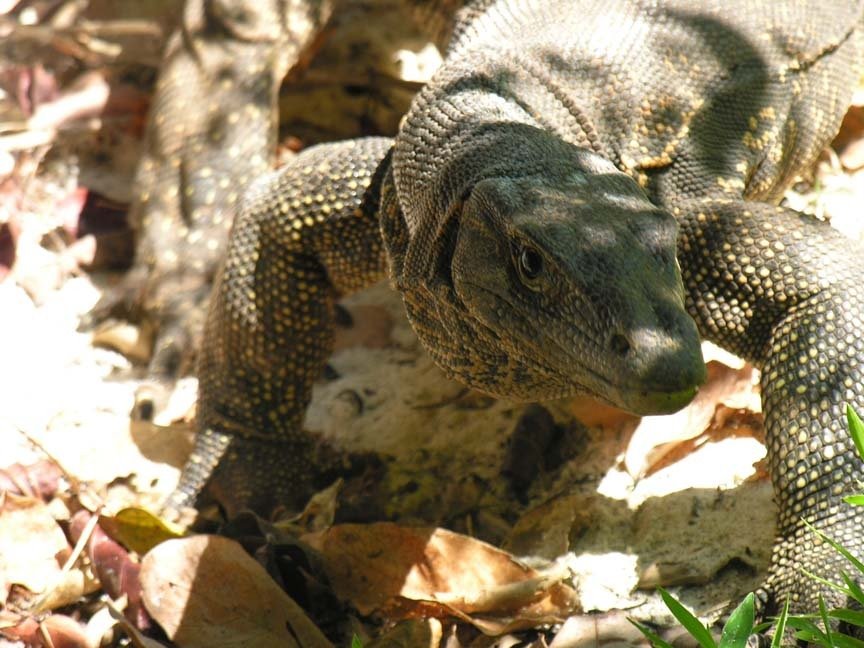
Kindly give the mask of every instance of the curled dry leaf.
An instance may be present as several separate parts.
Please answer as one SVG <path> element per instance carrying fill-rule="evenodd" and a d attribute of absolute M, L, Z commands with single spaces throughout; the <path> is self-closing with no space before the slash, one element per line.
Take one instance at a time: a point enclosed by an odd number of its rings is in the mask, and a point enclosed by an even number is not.
<path fill-rule="evenodd" d="M 611 612 L 603 614 L 580 615 L 569 618 L 560 628 L 549 648 L 571 648 L 575 646 L 620 645 L 638 646 L 643 644 L 643 636 L 630 620 L 628 613 L 616 610 Z"/>
<path fill-rule="evenodd" d="M 53 582 L 43 594 L 35 600 L 29 610 L 32 614 L 39 614 L 73 604 L 78 601 L 84 596 L 99 590 L 101 586 L 90 570 L 73 568 L 62 572 L 57 579 Z"/>
<path fill-rule="evenodd" d="M 455 616 L 471 623 L 487 634 L 497 634 L 563 620 L 577 608 L 575 591 L 561 582 L 569 573 L 544 574 L 523 565 L 510 554 L 478 540 L 443 529 L 401 527 L 391 523 L 366 525 L 338 525 L 324 532 L 305 536 L 304 540 L 322 553 L 328 577 L 339 597 L 350 602 L 361 614 L 378 613 L 393 619 L 428 616 L 441 617 Z"/>
<path fill-rule="evenodd" d="M 106 609 L 111 617 L 128 636 L 133 648 L 165 648 L 165 644 L 145 636 L 127 620 L 122 611 L 109 601 L 106 601 Z"/>
<path fill-rule="evenodd" d="M 184 533 L 180 526 L 162 519 L 145 509 L 131 507 L 120 510 L 113 516 L 100 516 L 99 526 L 111 536 L 130 549 L 142 555 L 165 540 L 182 537 Z"/>
<path fill-rule="evenodd" d="M 0 281 L 2 281 L 9 273 L 16 259 L 17 233 L 13 227 L 9 222 L 0 222 Z M 2 187 L 0 187 L 0 210 L 2 210 L 3 204 Z M 0 180 L 2 180 L 2 175 L 0 175 Z"/>
<path fill-rule="evenodd" d="M 844 169 L 854 171 L 864 167 L 864 107 L 860 104 L 853 104 L 848 110 L 843 120 L 839 131 L 832 144 Z M 861 98 L 862 94 L 859 90 L 855 95 Z"/>
<path fill-rule="evenodd" d="M 141 585 L 139 579 L 140 565 L 132 559 L 127 550 L 112 539 L 97 524 L 87 543 L 87 550 L 94 572 L 99 579 L 105 592 L 114 600 L 125 594 L 128 601 L 126 615 L 136 627 L 143 629 L 150 625 L 150 621 L 141 603 Z M 90 518 L 88 511 L 80 511 L 75 514 L 70 522 L 70 532 L 76 543 Z"/>
<path fill-rule="evenodd" d="M 62 471 L 55 462 L 48 460 L 42 460 L 26 466 L 18 463 L 13 464 L 0 470 L 0 492 L 4 492 L 47 500 L 51 498 L 58 490 Z"/>
<path fill-rule="evenodd" d="M 0 498 L 0 604 L 5 603 L 11 584 L 20 584 L 32 592 L 41 592 L 60 575 L 60 566 L 56 557 L 69 548 L 66 538 L 44 503 L 37 499 L 5 495 Z"/>
<path fill-rule="evenodd" d="M 280 589 L 261 566 L 234 541 L 216 536 L 199 535 L 189 538 L 166 541 L 149 552 L 143 559 L 141 577 L 145 606 L 175 643 L 183 648 L 237 646 L 252 648 L 279 646 L 287 648 L 333 648 L 329 642 L 295 602 Z"/>
<path fill-rule="evenodd" d="M 708 361 L 708 379 L 695 398 L 687 407 L 671 415 L 644 417 L 633 434 L 625 454 L 625 464 L 629 473 L 635 477 L 640 477 L 656 469 L 668 453 L 679 443 L 700 436 L 711 424 L 718 407 L 728 403 L 731 407 L 759 409 L 758 397 L 754 389 L 755 369 L 748 364 L 736 369 L 716 361 Z"/>
<path fill-rule="evenodd" d="M 39 62 L 32 66 L 18 65 L 12 66 L 4 65 L 2 72 L 4 86 L 17 106 L 24 115 L 30 115 L 43 103 L 51 101 L 59 95 L 59 87 L 57 77 Z"/>
<path fill-rule="evenodd" d="M 275 523 L 276 527 L 287 534 L 296 536 L 308 531 L 322 531 L 329 528 L 333 525 L 339 502 L 339 497 L 344 487 L 344 480 L 340 477 L 330 485 L 314 494 L 307 503 L 303 511 L 292 517 Z"/>
<path fill-rule="evenodd" d="M 46 646 L 53 646 L 53 648 L 90 648 L 84 627 L 79 623 L 73 619 L 65 615 L 54 614 L 46 618 L 41 624 L 44 632 L 52 639 L 49 645 L 46 641 Z"/>
<path fill-rule="evenodd" d="M 41 623 L 29 617 L 13 627 L 3 628 L 2 635 L 22 642 L 26 646 L 34 648 L 41 648 L 50 646 L 54 648 L 90 648 L 86 635 L 84 627 L 76 621 L 68 616 L 55 614 L 45 618 Z"/>
<path fill-rule="evenodd" d="M 94 346 L 101 346 L 116 350 L 135 362 L 144 363 L 150 359 L 153 337 L 150 327 L 110 320 L 100 325 L 93 332 L 92 342 Z"/>

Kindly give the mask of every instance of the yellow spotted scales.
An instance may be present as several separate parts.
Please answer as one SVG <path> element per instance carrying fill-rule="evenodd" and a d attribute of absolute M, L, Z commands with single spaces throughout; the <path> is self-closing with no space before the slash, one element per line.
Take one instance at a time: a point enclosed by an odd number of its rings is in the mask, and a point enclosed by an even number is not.
<path fill-rule="evenodd" d="M 386 277 L 386 263 L 377 218 L 380 183 L 376 168 L 391 146 L 389 138 L 375 138 L 312 148 L 276 173 L 261 178 L 248 190 L 237 218 L 208 318 L 204 347 L 198 367 L 200 432 L 172 505 L 185 505 L 211 477 L 215 496 L 232 510 L 236 504 L 254 504 L 258 510 L 267 510 L 277 504 L 301 505 L 314 486 L 325 485 L 342 465 L 342 459 L 318 441 L 300 432 L 305 408 L 332 344 L 335 298 Z M 267 476 L 265 489 L 257 476 Z"/>
<path fill-rule="evenodd" d="M 770 573 L 758 595 L 769 612 L 789 593 L 795 609 L 813 610 L 820 588 L 799 569 L 836 579 L 839 560 L 804 528 L 802 516 L 862 556 L 861 514 L 840 501 L 862 471 L 844 429 L 844 406 L 864 407 L 864 248 L 813 219 L 776 205 L 797 172 L 811 164 L 836 131 L 864 61 L 861 7 L 856 2 L 787 0 L 765 3 L 750 0 L 479 0 L 458 14 L 445 64 L 414 102 L 395 139 L 367 139 L 309 148 L 284 168 L 255 182 L 242 199 L 223 268 L 218 277 L 201 350 L 199 425 L 196 447 L 171 506 L 193 503 L 206 484 L 231 512 L 243 506 L 299 505 L 315 486 L 351 466 L 300 426 L 313 384 L 331 350 L 335 298 L 388 275 L 402 295 L 411 323 L 432 357 L 449 375 L 490 394 L 533 400 L 586 392 L 640 414 L 673 411 L 689 401 L 705 376 L 698 336 L 709 338 L 761 366 L 769 464 L 781 516 Z M 169 237 L 144 248 L 184 257 Z M 173 231 L 181 250 L 197 228 Z M 217 184 L 224 170 L 211 166 Z"/>

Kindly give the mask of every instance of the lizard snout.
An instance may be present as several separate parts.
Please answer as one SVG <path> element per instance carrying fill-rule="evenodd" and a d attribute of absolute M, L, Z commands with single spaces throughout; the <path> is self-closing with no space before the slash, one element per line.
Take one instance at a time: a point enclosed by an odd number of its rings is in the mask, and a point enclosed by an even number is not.
<path fill-rule="evenodd" d="M 623 380 L 619 387 L 618 401 L 621 406 L 639 415 L 665 414 L 676 411 L 691 401 L 706 378 L 706 370 L 695 324 L 683 311 L 670 321 L 624 331 L 613 331 L 608 338 L 608 347 L 611 355 L 618 359 Z"/>

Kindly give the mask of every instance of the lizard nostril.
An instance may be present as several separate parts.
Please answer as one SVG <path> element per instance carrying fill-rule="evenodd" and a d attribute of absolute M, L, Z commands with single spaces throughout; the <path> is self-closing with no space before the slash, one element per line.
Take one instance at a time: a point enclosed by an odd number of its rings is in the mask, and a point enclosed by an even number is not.
<path fill-rule="evenodd" d="M 622 356 L 627 354 L 631 348 L 630 343 L 624 335 L 618 334 L 613 334 L 610 341 L 610 345 L 613 352 Z"/>

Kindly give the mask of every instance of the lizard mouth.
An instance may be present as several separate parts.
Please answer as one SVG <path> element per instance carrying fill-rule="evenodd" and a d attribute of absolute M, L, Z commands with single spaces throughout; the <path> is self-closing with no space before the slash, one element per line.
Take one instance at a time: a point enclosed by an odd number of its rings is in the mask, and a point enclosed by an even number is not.
<path fill-rule="evenodd" d="M 621 402 L 618 406 L 640 416 L 670 414 L 680 410 L 692 401 L 701 387 L 701 383 L 674 391 L 644 391 L 636 390 L 622 395 Z"/>
<path fill-rule="evenodd" d="M 669 390 L 646 389 L 646 385 L 629 385 L 621 383 L 617 384 L 589 367 L 582 365 L 581 370 L 590 375 L 594 385 L 587 385 L 559 373 L 562 377 L 569 378 L 574 387 L 574 392 L 586 392 L 613 406 L 639 416 L 671 414 L 683 408 L 693 400 L 705 380 L 700 381 L 682 388 Z"/>
<path fill-rule="evenodd" d="M 629 375 L 626 369 L 611 361 L 610 372 L 604 372 L 583 360 L 588 357 L 611 353 L 601 341 L 579 329 L 568 330 L 568 340 L 574 342 L 572 346 L 563 344 L 534 318 L 525 317 L 511 300 L 496 292 L 472 282 L 464 282 L 493 301 L 494 307 L 490 312 L 496 312 L 503 306 L 518 325 L 511 325 L 510 330 L 519 329 L 532 332 L 519 337 L 517 344 L 504 345 L 500 333 L 502 327 L 492 325 L 476 314 L 471 316 L 477 331 L 483 330 L 486 335 L 477 335 L 495 341 L 497 352 L 505 351 L 519 363 L 531 376 L 530 384 L 519 385 L 515 380 L 510 384 L 521 396 L 529 398 L 557 398 L 586 393 L 612 405 L 640 416 L 666 414 L 676 412 L 693 400 L 705 378 L 705 368 L 699 352 L 699 368 L 689 361 L 691 354 L 672 353 L 673 359 L 669 370 L 649 372 L 646 376 Z M 594 350 L 580 354 L 573 351 L 581 347 Z M 617 372 L 623 379 L 617 380 L 611 375 Z M 502 397 L 514 397 L 513 393 L 501 393 Z M 688 361 L 674 361 L 679 355 Z M 675 370 L 674 366 L 681 366 L 680 372 Z M 483 390 L 484 385 L 474 385 Z"/>

